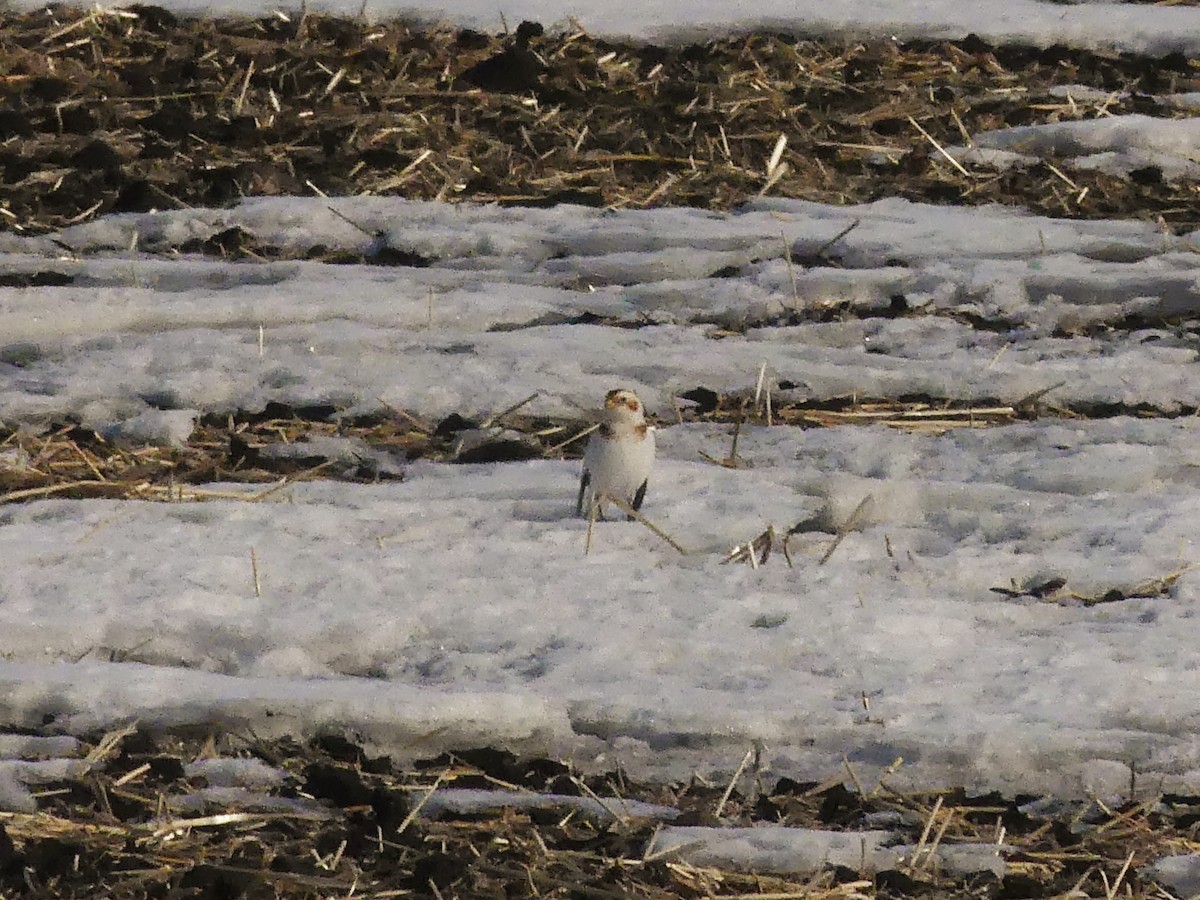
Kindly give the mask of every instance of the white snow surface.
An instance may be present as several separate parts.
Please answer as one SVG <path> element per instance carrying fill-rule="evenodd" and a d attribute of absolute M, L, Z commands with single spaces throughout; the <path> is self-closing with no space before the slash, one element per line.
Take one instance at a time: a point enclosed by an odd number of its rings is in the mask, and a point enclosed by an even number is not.
<path fill-rule="evenodd" d="M 1141 875 L 1153 878 L 1165 886 L 1180 898 L 1195 898 L 1200 896 L 1200 854 L 1182 854 L 1161 858 L 1152 864 L 1141 869 Z"/>
<path fill-rule="evenodd" d="M 769 825 L 750 828 L 723 828 L 696 826 L 667 826 L 658 831 L 648 849 L 647 856 L 669 853 L 695 865 L 717 868 L 741 865 L 753 871 L 795 874 L 808 874 L 829 866 L 837 866 L 856 871 L 867 877 L 896 867 L 900 855 L 885 845 L 896 842 L 895 833 L 879 830 L 839 832 Z"/>
<path fill-rule="evenodd" d="M 388 404 L 431 416 L 492 414 L 539 390 L 526 412 L 573 416 L 595 405 L 615 378 L 639 391 L 651 412 L 672 414 L 672 398 L 700 385 L 716 390 L 751 389 L 762 364 L 790 398 L 816 399 L 920 394 L 951 400 L 1013 403 L 1041 391 L 1053 403 L 1150 405 L 1169 411 L 1200 404 L 1200 371 L 1193 366 L 1195 340 L 1169 331 L 1103 332 L 1128 318 L 1188 317 L 1200 310 L 1195 236 L 1165 236 L 1152 223 L 1054 220 L 1013 210 L 928 207 L 897 199 L 839 208 L 794 201 L 762 201 L 732 216 L 685 209 L 609 212 L 573 207 L 533 210 L 443 205 L 379 198 L 332 201 L 289 199 L 251 200 L 231 209 L 113 216 L 66 230 L 59 238 L 79 254 L 64 260 L 50 241 L 9 239 L 8 270 L 57 270 L 76 279 L 68 286 L 0 293 L 0 418 L 22 421 L 70 413 L 107 434 L 180 440 L 197 410 L 260 409 L 269 401 L 334 404 L 351 412 L 378 412 Z M 255 264 L 139 255 L 124 248 L 157 249 L 236 226 L 266 244 L 301 251 L 315 245 L 367 250 L 381 243 L 431 260 L 427 269 L 333 266 L 308 261 Z M 753 327 L 792 310 L 886 311 L 896 294 L 929 315 L 913 318 L 876 317 L 800 327 Z M 578 321 L 587 314 L 642 327 L 608 330 Z M 998 327 L 982 332 L 961 320 L 972 315 L 993 320 Z M 813 257 L 854 222 L 854 229 L 826 250 L 838 267 Z M 330 205 L 378 237 L 374 242 L 329 210 Z M 735 340 L 714 341 L 717 326 L 746 332 Z"/>
<path fill-rule="evenodd" d="M 1095 169 L 1115 176 L 1152 166 L 1157 167 L 1166 181 L 1195 180 L 1200 176 L 1197 148 L 1200 137 L 1200 118 L 1166 119 L 1139 114 L 1131 114 L 1017 127 L 976 134 L 970 147 L 950 147 L 947 152 L 966 164 L 982 163 L 998 169 L 1048 159 L 1078 170 Z"/>
<path fill-rule="evenodd" d="M 756 741 L 769 771 L 823 780 L 849 763 L 867 784 L 903 758 L 888 783 L 1115 794 L 1128 785 L 1129 769 L 1182 790 L 1200 778 L 1197 714 L 1200 576 L 1184 572 L 1165 593 L 1090 606 L 995 593 L 1062 577 L 1075 595 L 1132 594 L 1199 561 L 1193 537 L 1200 508 L 1200 425 L 1195 418 L 1042 419 L 993 429 L 915 435 L 880 426 L 807 430 L 750 423 L 741 434 L 739 470 L 705 462 L 728 454 L 728 426 L 672 424 L 675 397 L 697 386 L 753 394 L 761 365 L 777 399 L 927 395 L 948 401 L 1013 403 L 1040 390 L 1056 405 L 1141 404 L 1172 413 L 1200 404 L 1195 330 L 1122 326 L 1128 316 L 1188 318 L 1200 304 L 1196 253 L 1148 223 L 1055 221 L 1007 209 L 944 209 L 891 200 L 851 209 L 766 200 L 730 216 L 694 211 L 509 210 L 370 199 L 331 201 L 380 240 L 430 258 L 428 268 L 231 263 L 151 254 L 162 243 L 238 225 L 278 247 L 364 246 L 371 241 L 316 200 L 249 201 L 233 209 L 109 217 L 59 234 L 72 258 L 44 240 L 7 238 L 6 268 L 71 272 L 71 286 L 0 291 L 0 409 L 12 425 L 72 414 L 117 430 L 129 418 L 254 408 L 270 400 L 379 411 L 385 402 L 433 420 L 452 411 L 484 417 L 536 392 L 528 411 L 585 418 L 611 386 L 634 387 L 660 416 L 659 457 L 644 511 L 690 552 L 683 557 L 636 523 L 600 522 L 585 556 L 586 523 L 572 517 L 579 463 L 551 461 L 485 465 L 407 464 L 403 483 L 300 483 L 251 503 L 259 489 L 220 484 L 235 497 L 199 503 L 46 500 L 0 507 L 0 721 L 73 734 L 135 719 L 151 727 L 214 723 L 270 734 L 349 733 L 389 752 L 490 743 L 679 778 L 695 767 L 728 771 Z M 823 530 L 792 537 L 793 569 L 777 553 L 762 567 L 721 562 L 734 545 L 807 520 Z M 845 304 L 862 318 L 776 327 L 763 323 L 783 310 Z M 900 292 L 920 316 L 878 316 Z M 838 267 L 813 255 L 852 221 L 859 224 L 825 252 Z M 850 525 L 844 540 L 822 565 L 836 531 Z M 10 453 L 0 466 L 36 463 Z"/>
<path fill-rule="evenodd" d="M 357 0 L 314 0 L 306 8 L 379 19 L 401 16 L 496 31 L 524 20 L 539 21 L 551 27 L 573 30 L 580 27 L 597 36 L 659 42 L 681 42 L 755 30 L 862 38 L 931 39 L 959 39 L 974 33 L 994 43 L 1057 44 L 1162 55 L 1174 51 L 1195 55 L 1200 49 L 1200 9 L 1112 2 L 1089 2 L 1075 5 L 1039 0 L 842 0 L 759 0 L 752 4 L 713 0 L 668 0 L 650 4 L 633 0 L 566 0 L 509 0 L 501 7 L 489 0 L 378 0 L 365 4 Z M 298 16 L 300 4 L 261 0 L 164 0 L 156 5 L 197 14 L 260 15 L 283 9 Z M 15 0 L 16 8 L 36 8 L 45 4 L 39 0 Z"/>
<path fill-rule="evenodd" d="M 939 871 L 952 877 L 988 871 L 1001 879 L 1007 870 L 1001 848 L 994 844 L 940 844 L 936 848 L 900 843 L 895 833 L 877 830 L 848 832 L 838 832 L 772 825 L 761 825 L 752 827 L 667 826 L 657 831 L 647 851 L 647 856 L 669 853 L 695 865 L 720 869 L 733 867 L 752 871 L 785 874 L 812 874 L 832 865 L 858 872 L 861 877 L 871 877 L 886 870 Z"/>

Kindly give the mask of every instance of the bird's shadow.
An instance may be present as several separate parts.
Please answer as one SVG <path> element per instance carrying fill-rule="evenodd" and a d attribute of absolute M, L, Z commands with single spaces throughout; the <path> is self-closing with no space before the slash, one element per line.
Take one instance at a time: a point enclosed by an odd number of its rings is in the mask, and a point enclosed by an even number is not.
<path fill-rule="evenodd" d="M 512 513 L 512 518 L 518 521 L 549 523 L 577 523 L 582 526 L 587 526 L 587 517 L 577 514 L 575 500 L 556 496 L 552 498 L 540 499 L 526 498 L 515 502 Z M 609 507 L 604 518 L 597 518 L 595 525 L 601 525 L 632 521 L 625 513 Z"/>
<path fill-rule="evenodd" d="M 574 499 L 556 496 L 552 498 L 542 499 L 525 499 L 517 501 L 513 508 L 512 517 L 518 521 L 547 523 L 554 522 L 578 522 L 586 525 L 586 519 L 576 515 Z"/>

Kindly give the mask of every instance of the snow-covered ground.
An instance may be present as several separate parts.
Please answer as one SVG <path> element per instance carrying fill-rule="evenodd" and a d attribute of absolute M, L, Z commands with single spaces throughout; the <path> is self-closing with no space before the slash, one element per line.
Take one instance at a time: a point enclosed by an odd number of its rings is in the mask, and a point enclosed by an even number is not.
<path fill-rule="evenodd" d="M 1097 2 L 1066 3 L 1053 0 L 837 0 L 759 0 L 752 4 L 713 0 L 665 0 L 655 3 L 626 0 L 507 0 L 502 4 L 486 0 L 317 0 L 306 3 L 263 0 L 166 0 L 158 5 L 202 15 L 252 15 L 306 8 L 377 19 L 400 15 L 429 22 L 447 22 L 495 32 L 528 19 L 556 28 L 582 28 L 596 36 L 662 42 L 687 41 L 754 30 L 906 40 L 925 39 L 961 39 L 972 33 L 994 43 L 1053 44 L 1154 54 L 1180 52 L 1194 56 L 1200 49 L 1200 9 L 1164 4 Z M 45 5 L 39 0 L 13 0 L 13 7 L 24 10 Z"/>
<path fill-rule="evenodd" d="M 192 504 L 49 500 L 0 510 L 3 581 L 0 719 L 76 731 L 130 718 L 177 724 L 210 719 L 277 732 L 346 728 L 382 746 L 494 742 L 609 760 L 671 776 L 696 767 L 731 767 L 757 741 L 774 771 L 825 778 L 847 758 L 870 780 L 902 757 L 893 781 L 1069 791 L 1124 788 L 1130 764 L 1180 786 L 1200 775 L 1196 717 L 1199 576 L 1182 575 L 1164 595 L 1089 606 L 995 593 L 1059 577 L 1080 597 L 1128 594 L 1197 562 L 1193 525 L 1200 510 L 1200 450 L 1194 418 L 1040 421 L 932 436 L 876 426 L 809 430 L 754 424 L 743 431 L 736 471 L 704 461 L 727 454 L 728 427 L 672 424 L 675 397 L 695 387 L 752 392 L 764 362 L 775 400 L 924 395 L 956 401 L 1012 403 L 1042 390 L 1056 405 L 1141 404 L 1172 412 L 1200 402 L 1194 334 L 1166 329 L 1112 330 L 1134 312 L 1149 320 L 1198 308 L 1196 253 L 1148 223 L 1050 221 L 1005 209 L 937 209 L 894 200 L 852 209 L 771 200 L 729 217 L 701 212 L 516 211 L 363 198 L 334 205 L 389 245 L 430 258 L 429 268 L 228 263 L 145 252 L 237 225 L 274 247 L 364 246 L 371 241 L 316 200 L 252 201 L 230 210 L 113 217 L 62 233 L 73 259 L 38 239 L 10 240 L 8 267 L 67 272 L 71 286 L 5 291 L 0 300 L 5 375 L 0 395 L 10 425 L 72 413 L 116 436 L 159 418 L 285 402 L 331 402 L 358 412 L 391 404 L 424 416 L 494 412 L 537 391 L 529 411 L 581 417 L 614 384 L 635 387 L 661 416 L 660 457 L 645 512 L 690 551 L 683 557 L 636 523 L 601 523 L 585 556 L 586 523 L 572 517 L 578 463 L 554 461 L 476 466 L 410 464 L 403 484 L 299 484 L 258 503 L 229 500 Z M 734 545 L 811 519 L 816 527 L 791 539 L 795 569 L 775 555 L 760 568 L 722 562 Z M 842 323 L 736 327 L 838 302 L 861 314 Z M 842 268 L 801 264 L 854 220 L 860 224 L 826 251 Z M 875 316 L 899 292 L 919 316 Z M 824 565 L 819 560 L 848 523 L 851 532 Z M 613 324 L 581 324 L 588 312 Z"/>
<path fill-rule="evenodd" d="M 45 238 L 0 237 L 3 271 L 64 273 L 67 286 L 0 290 L 0 421 L 29 428 L 71 414 L 115 439 L 180 441 L 194 415 L 281 403 L 330 403 L 353 414 L 394 406 L 428 418 L 493 413 L 537 392 L 525 412 L 583 418 L 611 386 L 633 387 L 660 418 L 660 457 L 644 512 L 689 551 L 683 556 L 636 523 L 600 522 L 585 555 L 586 523 L 572 517 L 578 464 L 553 460 L 479 466 L 408 464 L 403 483 L 294 485 L 259 502 L 156 503 L 52 500 L 0 506 L 0 722 L 72 733 L 134 719 L 153 725 L 217 722 L 266 734 L 346 730 L 396 754 L 488 742 L 670 777 L 734 767 L 752 745 L 770 772 L 822 780 L 849 767 L 860 780 L 1070 793 L 1124 791 L 1134 765 L 1143 784 L 1195 791 L 1200 775 L 1196 698 L 1200 689 L 1200 552 L 1200 448 L 1195 417 L 1044 419 L 991 429 L 915 435 L 881 425 L 807 430 L 751 422 L 741 434 L 742 469 L 710 464 L 728 452 L 728 427 L 673 424 L 678 396 L 697 387 L 752 394 L 761 371 L 775 401 L 922 396 L 961 404 L 1039 402 L 1058 410 L 1151 409 L 1171 417 L 1200 407 L 1197 329 L 1156 323 L 1200 318 L 1200 263 L 1195 235 L 1175 237 L 1146 222 L 1067 222 L 1001 209 L 954 209 L 887 200 L 856 209 L 765 199 L 736 212 L 519 210 L 348 198 L 250 200 L 230 209 L 109 217 Z M 972 29 L 993 37 L 1158 50 L 1198 40 L 1200 9 L 928 2 L 883 25 L 871 12 L 900 6 L 838 4 L 838 22 L 813 16 L 810 25 L 942 34 L 971 9 Z M 979 145 L 1030 156 L 1144 152 L 1173 177 L 1194 177 L 1195 160 L 1174 132 L 1191 126 L 1129 119 L 1125 125 L 979 139 Z M 228 263 L 167 252 L 235 225 L 280 249 L 391 247 L 426 257 L 429 267 L 335 266 L 314 262 Z M 800 523 L 789 568 L 778 551 L 760 567 L 723 561 L 733 546 Z M 646 30 L 673 23 L 677 35 L 715 20 L 702 8 L 641 4 Z M 577 11 L 597 31 L 621 6 L 585 11 L 527 5 L 506 14 L 556 22 Z M 763 4 L 720 20 L 747 25 L 775 14 Z M 1047 600 L 1023 592 L 1053 578 L 1066 586 Z M 21 453 L 0 447 L 0 467 L 31 464 Z M 912 314 L 891 316 L 898 295 Z"/>
<path fill-rule="evenodd" d="M 10 271 L 56 271 L 74 279 L 66 286 L 0 294 L 0 327 L 10 376 L 0 383 L 0 409 L 8 420 L 71 412 L 105 428 L 149 410 L 261 408 L 266 401 L 333 403 L 352 412 L 379 411 L 385 403 L 432 416 L 497 412 L 538 390 L 527 412 L 568 416 L 593 407 L 615 379 L 641 392 L 651 410 L 673 417 L 673 397 L 697 387 L 751 391 L 764 363 L 784 399 L 921 395 L 947 400 L 1016 402 L 1038 392 L 1057 405 L 1142 404 L 1171 412 L 1200 405 L 1200 372 L 1189 365 L 1197 345 L 1193 332 L 1105 330 L 1135 316 L 1150 323 L 1200 312 L 1196 236 L 1173 237 L 1143 222 L 1080 222 L 1033 217 L 1011 209 L 929 207 L 892 199 L 857 208 L 763 200 L 732 216 L 687 209 L 611 212 L 565 206 L 543 211 L 409 203 L 391 198 L 254 200 L 231 209 L 114 216 L 66 230 L 58 239 L 78 252 L 69 260 L 47 239 L 8 239 Z M 365 249 L 384 244 L 431 260 L 425 269 L 287 262 L 259 265 L 124 252 L 129 246 L 152 252 L 235 226 L 250 231 L 260 243 L 301 253 L 313 246 Z M 774 328 L 786 315 L 841 309 L 861 317 L 842 322 Z M 886 316 L 898 294 L 921 316 Z M 587 313 L 626 328 L 576 323 Z M 330 210 L 330 206 L 380 238 L 371 239 Z"/>
<path fill-rule="evenodd" d="M 1015 127 L 973 135 L 971 145 L 948 148 L 948 152 L 959 161 L 967 164 L 984 163 L 991 169 L 1002 169 L 1014 165 L 1026 165 L 1044 160 L 1066 164 L 1069 169 L 1087 170 L 1092 169 L 1115 175 L 1124 175 L 1151 167 L 1157 168 L 1162 178 L 1172 181 L 1183 179 L 1195 181 L 1200 175 L 1200 118 L 1172 120 L 1137 114 L 1130 114 Z M 1193 108 L 1197 100 L 1189 94 L 1163 99 L 1163 104 Z M 1097 98 L 1092 91 L 1080 92 L 1098 106 L 1103 106 L 1110 94 Z M 1074 95 L 1069 92 L 1065 96 L 1074 100 Z"/>

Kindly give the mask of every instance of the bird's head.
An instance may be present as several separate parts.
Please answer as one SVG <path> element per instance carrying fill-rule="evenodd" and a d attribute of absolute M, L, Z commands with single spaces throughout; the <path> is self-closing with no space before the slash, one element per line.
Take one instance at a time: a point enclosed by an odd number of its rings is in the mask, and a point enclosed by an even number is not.
<path fill-rule="evenodd" d="M 644 409 L 640 400 L 634 392 L 626 389 L 617 389 L 607 392 L 605 399 L 605 417 L 611 420 L 640 422 L 644 420 Z"/>

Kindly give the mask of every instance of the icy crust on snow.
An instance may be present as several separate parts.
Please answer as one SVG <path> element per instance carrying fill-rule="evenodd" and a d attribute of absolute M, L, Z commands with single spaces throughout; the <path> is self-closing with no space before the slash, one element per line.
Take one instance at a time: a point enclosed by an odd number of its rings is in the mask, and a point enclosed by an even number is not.
<path fill-rule="evenodd" d="M 747 426 L 738 447 L 747 467 L 729 470 L 701 461 L 700 451 L 724 457 L 730 429 L 695 425 L 664 429 L 645 512 L 690 552 L 682 557 L 634 522 L 600 522 L 585 556 L 586 523 L 572 517 L 578 464 L 549 461 L 489 466 L 411 465 L 405 482 L 372 486 L 319 483 L 295 485 L 270 502 L 178 504 L 48 501 L 0 509 L 0 556 L 6 560 L 0 623 L 9 659 L 0 663 L 0 720 L 77 732 L 135 718 L 149 727 L 208 721 L 296 735 L 345 730 L 389 751 L 486 743 L 559 752 L 670 777 L 735 762 L 758 740 L 770 771 L 821 781 L 850 763 L 866 784 L 903 758 L 888 783 L 1112 795 L 1128 787 L 1129 769 L 1179 788 L 1200 777 L 1195 698 L 1200 688 L 1198 577 L 1182 570 L 1195 561 L 1194 524 L 1200 514 L 1200 454 L 1196 420 L 1047 421 L 929 438 L 878 427 L 808 430 Z M 782 533 L 798 522 L 811 523 L 789 541 L 795 569 L 777 552 L 760 568 L 722 562 L 729 549 L 774 525 Z M 1052 577 L 1067 583 L 1053 602 L 1019 593 Z M 827 563 L 818 562 L 848 522 L 850 529 Z M 1088 607 L 1079 599 L 1116 596 L 1131 598 Z M 260 597 L 251 571 L 251 547 L 258 563 Z"/>
<path fill-rule="evenodd" d="M 382 410 L 384 402 L 428 416 L 488 414 L 540 391 L 526 412 L 577 416 L 617 381 L 640 391 L 652 411 L 670 412 L 674 396 L 700 386 L 720 391 L 752 389 L 761 366 L 796 399 L 921 395 L 952 401 L 1014 403 L 1039 392 L 1056 404 L 1144 404 L 1169 411 L 1200 404 L 1200 376 L 1192 331 L 1124 330 L 1125 323 L 1200 318 L 1200 259 L 1191 236 L 1175 239 L 1148 223 L 1056 221 L 1007 209 L 944 209 L 895 200 L 840 208 L 794 201 L 763 201 L 730 215 L 682 209 L 614 213 L 574 207 L 522 210 L 359 198 L 330 201 L 279 199 L 248 201 L 233 209 L 113 216 L 66 230 L 59 238 L 78 252 L 71 260 L 34 252 L 3 257 L 8 271 L 58 270 L 75 277 L 71 286 L 0 291 L 0 409 L 6 421 L 73 415 L 112 438 L 179 443 L 198 413 L 261 409 L 268 401 L 330 404 L 355 412 Z M 130 253 L 126 248 L 160 249 L 236 225 L 263 243 L 300 253 L 317 244 L 369 253 L 383 245 L 426 258 L 429 267 L 335 266 L 313 262 L 237 263 Z M 855 321 L 775 327 L 794 313 L 812 320 L 837 309 L 859 314 Z M 896 298 L 923 316 L 894 318 Z M 330 204 L 362 227 L 357 230 L 328 208 Z"/>
<path fill-rule="evenodd" d="M 1200 52 L 1200 12 L 1193 8 L 1128 3 L 1088 2 L 1076 5 L 1034 0 L 919 0 L 842 0 L 832 4 L 823 0 L 760 0 L 751 6 L 715 0 L 646 3 L 629 0 L 565 4 L 558 0 L 509 0 L 501 10 L 490 0 L 377 0 L 367 8 L 350 0 L 316 0 L 308 8 L 377 20 L 398 15 L 419 20 L 441 22 L 499 32 L 526 18 L 554 28 L 575 30 L 581 28 L 598 37 L 676 44 L 753 31 L 858 39 L 871 38 L 946 40 L 978 35 L 991 42 L 1045 46 L 1056 44 L 1158 55 L 1179 51 L 1193 56 Z M 281 11 L 278 2 L 259 0 L 163 0 L 167 8 L 200 15 L 268 15 Z M 42 5 L 34 0 L 13 0 L 16 8 L 35 8 Z M 298 16 L 296 6 L 282 8 Z"/>
<path fill-rule="evenodd" d="M 972 135 L 971 147 L 949 147 L 948 152 L 957 159 L 968 164 L 982 163 L 1002 169 L 1017 164 L 1027 164 L 1047 159 L 1081 170 L 1092 169 L 1119 176 L 1151 166 L 1159 168 L 1161 177 L 1169 181 L 1197 179 L 1200 175 L 1195 149 L 1200 138 L 1200 118 L 1166 119 L 1136 114 L 1014 127 Z M 1187 105 L 1187 98 L 1180 94 L 1177 103 Z"/>
<path fill-rule="evenodd" d="M 1141 874 L 1156 879 L 1180 897 L 1194 898 L 1200 895 L 1200 854 L 1182 854 L 1161 858 L 1141 869 Z"/>
<path fill-rule="evenodd" d="M 984 844 L 941 844 L 933 850 L 927 846 L 900 844 L 896 834 L 886 831 L 836 832 L 781 826 L 763 825 L 754 827 L 723 828 L 695 826 L 667 826 L 657 832 L 647 852 L 648 856 L 672 852 L 672 858 L 680 858 L 695 865 L 721 869 L 732 867 L 750 871 L 786 874 L 811 874 L 833 866 L 855 871 L 862 877 L 870 877 L 884 871 L 938 870 L 953 877 L 988 871 L 1000 879 L 1007 871 L 1000 846 Z"/>

